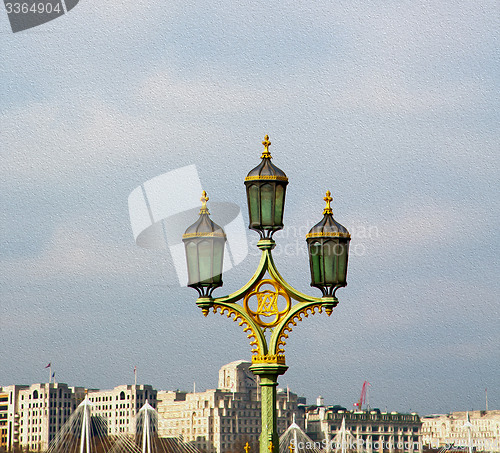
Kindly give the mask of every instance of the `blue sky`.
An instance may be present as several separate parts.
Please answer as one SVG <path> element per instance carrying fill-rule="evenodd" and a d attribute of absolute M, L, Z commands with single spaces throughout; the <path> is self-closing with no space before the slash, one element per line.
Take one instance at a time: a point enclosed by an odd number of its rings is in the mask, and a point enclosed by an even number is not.
<path fill-rule="evenodd" d="M 335 218 L 354 233 L 347 287 L 339 292 L 340 304 L 331 317 L 314 316 L 295 328 L 287 345 L 288 370 L 279 383 L 313 400 L 320 393 L 328 403 L 350 406 L 358 399 L 363 380 L 372 382 L 370 401 L 375 408 L 430 413 L 484 408 L 484 388 L 488 388 L 489 408 L 500 408 L 498 377 L 500 366 L 498 227 L 499 121 L 499 10 L 494 1 L 429 1 L 253 2 L 181 2 L 109 1 L 102 5 L 82 0 L 70 13 L 43 26 L 12 34 L 6 14 L 0 14 L 0 142 L 3 150 L 0 166 L 1 220 L 0 270 L 1 384 L 42 382 L 49 378 L 43 366 L 52 361 L 58 381 L 102 389 L 133 382 L 133 366 L 139 367 L 139 381 L 163 389 L 214 388 L 219 366 L 236 359 L 250 359 L 250 349 L 240 328 L 215 314 L 205 319 L 194 303 L 196 292 L 180 287 L 169 251 L 137 248 L 131 231 L 127 200 L 133 189 L 154 177 L 193 163 L 212 201 L 237 203 L 247 219 L 243 179 L 258 162 L 264 134 L 270 134 L 274 162 L 289 175 L 284 234 L 276 239 L 283 251 L 275 257 L 283 276 L 300 290 L 311 293 L 304 238 L 296 232 L 321 219 L 325 189 L 332 190 Z M 253 253 L 225 274 L 220 296 L 242 285 L 252 275 L 259 258 Z M 255 233 L 248 231 L 248 242 L 254 247 Z"/>

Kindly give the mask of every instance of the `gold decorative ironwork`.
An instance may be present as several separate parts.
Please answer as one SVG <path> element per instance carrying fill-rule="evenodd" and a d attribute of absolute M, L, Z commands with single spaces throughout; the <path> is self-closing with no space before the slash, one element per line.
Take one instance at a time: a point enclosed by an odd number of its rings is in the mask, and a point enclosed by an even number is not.
<path fill-rule="evenodd" d="M 216 230 L 218 231 L 210 232 L 201 232 L 184 234 L 182 237 L 184 239 L 194 237 L 226 237 L 225 233 L 221 230 Z"/>
<path fill-rule="evenodd" d="M 331 196 L 331 192 L 327 190 L 326 194 L 327 195 L 323 198 L 326 203 L 326 206 L 323 212 L 323 215 L 328 214 L 332 214 L 332 210 L 330 204 L 333 199 Z"/>
<path fill-rule="evenodd" d="M 286 364 L 285 355 L 283 354 L 279 354 L 273 355 L 270 354 L 266 355 L 262 355 L 252 356 L 252 363 L 256 364 L 259 363 L 269 363 Z"/>
<path fill-rule="evenodd" d="M 259 175 L 257 176 L 249 176 L 245 177 L 245 181 L 262 180 L 273 180 L 284 181 L 288 181 L 288 177 L 284 176 L 274 175 Z"/>
<path fill-rule="evenodd" d="M 340 237 L 349 238 L 351 237 L 349 233 L 339 232 L 320 232 L 316 233 L 310 233 L 306 234 L 306 238 L 317 237 Z"/>
<path fill-rule="evenodd" d="M 322 313 L 323 308 L 321 303 L 317 303 L 319 304 L 309 305 L 298 311 L 294 314 L 280 332 L 276 347 L 276 351 L 278 355 L 284 355 L 285 351 L 284 348 L 286 344 L 286 340 L 292 330 L 292 325 L 296 326 L 298 321 L 302 321 L 302 316 L 307 318 L 310 314 L 314 315 L 317 309 L 319 313 Z"/>
<path fill-rule="evenodd" d="M 210 214 L 206 204 L 209 199 L 209 198 L 207 195 L 206 191 L 203 190 L 202 192 L 202 196 L 200 199 L 201 202 L 202 200 L 202 206 L 200 210 L 200 215 L 203 214 Z"/>
<path fill-rule="evenodd" d="M 263 142 L 261 143 L 263 144 L 265 148 L 263 154 L 262 152 L 261 158 L 267 158 L 271 159 L 272 157 L 269 150 L 269 145 L 270 147 L 271 143 L 269 140 L 269 136 L 267 135 L 266 135 Z"/>
<path fill-rule="evenodd" d="M 219 309 L 221 315 L 226 314 L 227 318 L 232 318 L 234 322 L 239 322 L 239 326 L 245 326 L 243 330 L 247 335 L 248 339 L 254 339 L 249 343 L 252 348 L 251 353 L 258 356 L 262 355 L 257 335 L 248 321 L 244 319 L 242 315 L 235 310 L 225 306 L 214 304 L 213 307 L 215 314 Z M 234 315 L 234 317 L 231 316 Z"/>
<path fill-rule="evenodd" d="M 259 282 L 252 291 L 247 294 L 244 299 L 244 309 L 254 320 L 260 326 L 266 328 L 274 327 L 287 315 L 290 310 L 291 306 L 290 298 L 286 292 L 275 280 L 266 279 Z M 254 295 L 257 299 L 257 307 L 256 311 L 252 310 L 249 305 L 249 301 Z M 286 302 L 286 306 L 281 311 L 278 305 L 278 300 L 280 296 L 284 298 Z M 274 290 L 267 289 L 261 290 L 263 285 L 268 285 L 272 286 Z"/>

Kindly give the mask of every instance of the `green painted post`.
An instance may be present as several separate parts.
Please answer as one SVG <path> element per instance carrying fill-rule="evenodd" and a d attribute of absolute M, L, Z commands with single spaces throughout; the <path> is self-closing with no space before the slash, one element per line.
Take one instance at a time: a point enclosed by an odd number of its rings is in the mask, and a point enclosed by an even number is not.
<path fill-rule="evenodd" d="M 277 396 L 277 380 L 278 376 L 285 373 L 288 367 L 284 365 L 273 363 L 259 363 L 251 366 L 250 368 L 252 372 L 260 377 L 261 399 L 261 434 L 259 440 L 260 447 L 258 453 L 279 453 L 279 437 L 277 429 L 277 412 L 276 408 Z"/>

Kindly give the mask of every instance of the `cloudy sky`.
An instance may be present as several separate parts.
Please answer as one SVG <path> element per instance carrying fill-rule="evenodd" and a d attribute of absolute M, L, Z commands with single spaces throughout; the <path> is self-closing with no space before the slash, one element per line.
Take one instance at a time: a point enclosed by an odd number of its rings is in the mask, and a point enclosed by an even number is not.
<path fill-rule="evenodd" d="M 136 187 L 167 172 L 193 165 L 200 180 L 184 180 L 181 192 L 200 182 L 211 198 L 214 221 L 224 215 L 216 203 L 237 204 L 247 224 L 244 176 L 259 162 L 264 134 L 271 135 L 273 160 L 289 177 L 284 233 L 277 235 L 276 261 L 283 276 L 301 291 L 320 295 L 310 286 L 304 232 L 321 218 L 324 191 L 332 190 L 334 217 L 353 233 L 347 288 L 338 291 L 340 303 L 330 318 L 323 314 L 308 318 L 292 331 L 287 347 L 288 370 L 279 383 L 312 401 L 321 393 L 327 403 L 353 407 L 365 379 L 371 383 L 370 406 L 423 414 L 484 408 L 487 387 L 490 409 L 500 409 L 499 220 L 499 8 L 495 0 L 372 0 L 253 2 L 200 0 L 165 2 L 130 0 L 99 2 L 83 0 L 67 15 L 39 27 L 13 34 L 5 13 L 0 13 L 0 183 L 2 240 L 0 246 L 0 385 L 47 382 L 46 364 L 51 362 L 58 382 L 107 389 L 134 380 L 133 367 L 138 366 L 138 381 L 163 389 L 215 388 L 219 366 L 237 359 L 251 359 L 246 337 L 237 325 L 213 313 L 205 319 L 195 304 L 196 291 L 180 286 L 172 249 L 142 249 L 134 242 L 127 199 Z M 244 284 L 257 266 L 256 234 L 248 230 L 248 255 L 224 275 L 225 285 L 215 293 L 222 296 Z M 179 190 L 165 190 L 165 198 Z"/>

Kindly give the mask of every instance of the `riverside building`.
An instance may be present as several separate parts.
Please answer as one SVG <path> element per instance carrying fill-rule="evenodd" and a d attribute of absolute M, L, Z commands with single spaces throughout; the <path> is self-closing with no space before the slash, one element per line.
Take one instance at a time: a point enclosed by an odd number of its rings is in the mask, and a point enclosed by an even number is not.
<path fill-rule="evenodd" d="M 462 448 L 465 452 L 471 442 L 474 451 L 495 452 L 500 452 L 500 410 L 483 411 L 477 410 L 478 411 L 460 412 L 453 412 L 449 414 L 438 414 L 422 417 L 422 439 L 425 446 L 434 449 L 438 449 L 451 446 Z"/>
<path fill-rule="evenodd" d="M 9 452 L 18 446 L 30 450 L 46 450 L 50 442 L 55 436 L 59 429 L 63 426 L 84 396 L 84 389 L 80 387 L 70 387 L 63 383 L 45 383 L 47 384 L 13 385 L 0 388 L 0 413 L 2 446 Z"/>
<path fill-rule="evenodd" d="M 146 401 L 154 408 L 156 408 L 157 400 L 157 392 L 151 385 L 120 385 L 111 390 L 88 390 L 88 397 L 92 405 L 91 415 L 105 419 L 108 435 L 128 434 L 135 435 L 136 429 L 135 421 L 137 414 Z"/>
<path fill-rule="evenodd" d="M 152 407 L 156 407 L 156 391 L 150 385 L 122 385 L 110 390 L 88 390 L 82 387 L 70 387 L 64 383 L 46 383 L 29 385 L 13 385 L 0 388 L 0 448 L 10 451 L 20 448 L 32 451 L 45 451 L 58 432 L 69 419 L 87 393 L 92 404 L 92 416 L 98 416 L 106 421 L 108 435 L 123 434 L 135 434 L 135 415 L 147 399 Z"/>
<path fill-rule="evenodd" d="M 158 432 L 160 437 L 181 437 L 184 442 L 188 442 L 199 449 L 209 453 L 220 453 L 241 452 L 247 441 L 251 447 L 251 451 L 258 451 L 258 440 L 261 429 L 261 406 L 258 379 L 249 369 L 251 363 L 239 360 L 226 365 L 220 369 L 218 388 L 196 393 L 165 391 L 158 392 Z M 303 416 L 299 409 L 297 395 L 288 391 L 280 390 L 277 397 L 278 428 L 279 434 L 283 433 L 292 422 L 295 414 L 297 422 L 302 424 Z"/>
<path fill-rule="evenodd" d="M 320 396 L 317 406 L 313 406 L 306 410 L 305 425 L 305 431 L 312 440 L 327 446 L 332 446 L 335 451 L 336 436 L 340 433 L 343 420 L 345 420 L 345 429 L 348 435 L 349 441 L 348 449 L 376 453 L 403 452 L 422 453 L 422 437 L 421 430 L 422 422 L 416 413 L 406 414 L 395 412 L 382 412 L 378 410 L 349 411 L 337 406 L 324 406 Z"/>

